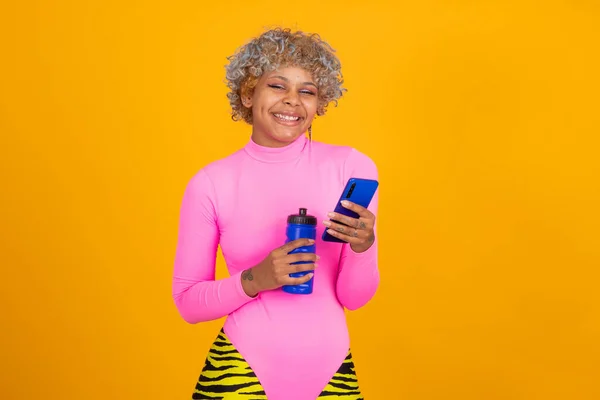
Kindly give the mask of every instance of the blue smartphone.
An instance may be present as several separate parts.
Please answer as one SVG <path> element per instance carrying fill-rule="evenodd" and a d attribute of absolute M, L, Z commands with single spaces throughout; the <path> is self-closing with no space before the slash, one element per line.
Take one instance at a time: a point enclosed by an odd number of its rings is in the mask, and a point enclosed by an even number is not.
<path fill-rule="evenodd" d="M 369 179 L 359 178 L 350 178 L 347 183 L 340 197 L 334 210 L 334 212 L 354 218 L 359 218 L 359 215 L 353 211 L 346 208 L 341 204 L 341 201 L 346 200 L 357 204 L 363 207 L 367 208 L 376 192 L 379 184 L 378 181 Z M 323 241 L 342 243 L 346 243 L 348 242 L 330 235 L 325 228 L 322 238 Z M 343 225 L 346 225 L 338 221 L 333 221 Z"/>

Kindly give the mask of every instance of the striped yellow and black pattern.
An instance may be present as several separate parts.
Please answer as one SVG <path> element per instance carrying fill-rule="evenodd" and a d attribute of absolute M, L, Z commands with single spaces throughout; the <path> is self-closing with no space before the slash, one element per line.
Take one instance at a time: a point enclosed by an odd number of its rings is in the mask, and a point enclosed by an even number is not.
<path fill-rule="evenodd" d="M 363 400 L 359 387 L 350 350 L 341 366 L 331 379 L 318 398 L 321 399 L 342 398 L 345 400 Z"/>
<path fill-rule="evenodd" d="M 222 329 L 209 351 L 202 371 L 191 399 L 258 400 L 268 399 L 257 377 L 249 365 L 228 339 Z M 353 361 L 349 350 L 347 357 L 319 396 L 318 399 L 329 399 L 342 398 L 346 400 L 363 400 L 358 384 Z"/>

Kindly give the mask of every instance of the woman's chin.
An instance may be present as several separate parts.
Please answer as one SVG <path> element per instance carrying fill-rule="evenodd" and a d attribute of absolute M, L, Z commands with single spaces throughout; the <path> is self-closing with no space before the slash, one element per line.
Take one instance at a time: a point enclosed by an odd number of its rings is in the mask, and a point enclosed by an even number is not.
<path fill-rule="evenodd" d="M 278 147 L 285 146 L 292 143 L 305 134 L 306 130 L 302 127 L 299 126 L 294 128 L 288 127 L 275 126 L 264 130 L 256 130 L 252 133 L 257 142 L 266 144 L 268 146 L 273 146 Z"/>
<path fill-rule="evenodd" d="M 275 132 L 272 136 L 273 139 L 279 142 L 285 143 L 288 144 L 293 142 L 298 139 L 298 138 L 304 134 L 304 131 L 297 131 L 293 132 Z"/>

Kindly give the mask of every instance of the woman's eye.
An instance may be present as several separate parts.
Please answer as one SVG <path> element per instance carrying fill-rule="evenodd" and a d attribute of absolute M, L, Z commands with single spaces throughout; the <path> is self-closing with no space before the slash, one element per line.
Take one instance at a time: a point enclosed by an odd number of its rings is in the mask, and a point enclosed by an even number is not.
<path fill-rule="evenodd" d="M 275 84 L 268 84 L 268 87 L 278 90 L 285 90 L 285 87 L 281 85 Z M 313 96 L 316 95 L 313 91 L 309 90 L 300 90 L 301 95 L 302 94 L 309 95 Z"/>

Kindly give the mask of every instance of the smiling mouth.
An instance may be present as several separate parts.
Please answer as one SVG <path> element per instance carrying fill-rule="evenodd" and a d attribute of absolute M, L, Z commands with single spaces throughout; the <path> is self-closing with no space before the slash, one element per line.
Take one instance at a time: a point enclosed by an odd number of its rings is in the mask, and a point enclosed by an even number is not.
<path fill-rule="evenodd" d="M 273 115 L 278 119 L 285 122 L 296 122 L 300 120 L 302 118 L 298 116 L 293 116 L 275 113 Z"/>

